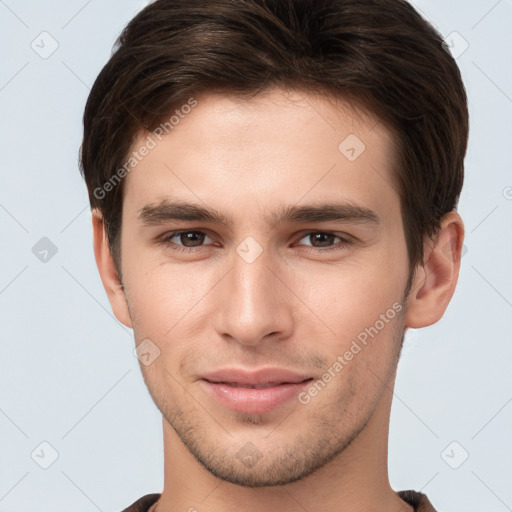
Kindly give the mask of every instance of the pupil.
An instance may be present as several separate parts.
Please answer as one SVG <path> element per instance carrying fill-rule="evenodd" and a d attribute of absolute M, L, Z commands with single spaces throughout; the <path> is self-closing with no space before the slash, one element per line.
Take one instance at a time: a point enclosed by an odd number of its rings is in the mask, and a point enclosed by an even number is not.
<path fill-rule="evenodd" d="M 317 233 L 312 236 L 314 236 L 316 241 L 320 243 L 320 246 L 324 246 L 329 245 L 331 241 L 332 243 L 332 238 L 334 235 L 326 233 Z M 327 237 L 327 240 L 322 241 L 322 237 Z"/>
<path fill-rule="evenodd" d="M 202 242 L 204 236 L 202 233 L 194 232 L 185 232 L 187 233 L 182 233 L 181 238 L 181 242 L 186 246 L 194 246 L 194 242 L 198 242 L 197 238 L 199 235 L 199 242 Z M 193 242 L 191 243 L 188 242 Z"/>

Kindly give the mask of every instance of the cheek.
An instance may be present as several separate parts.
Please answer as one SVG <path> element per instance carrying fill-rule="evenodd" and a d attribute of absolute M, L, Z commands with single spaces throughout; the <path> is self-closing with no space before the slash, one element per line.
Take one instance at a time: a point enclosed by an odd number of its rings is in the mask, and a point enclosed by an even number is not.
<path fill-rule="evenodd" d="M 372 263 L 368 260 L 336 267 L 318 267 L 317 271 L 304 272 L 300 288 L 297 294 L 311 311 L 304 310 L 313 321 L 310 325 L 317 325 L 323 330 L 328 329 L 335 343 L 344 343 L 353 339 L 363 330 L 379 321 L 381 315 L 385 315 L 387 320 L 393 320 L 399 307 L 407 275 L 398 267 L 389 268 L 383 259 L 377 258 Z"/>
<path fill-rule="evenodd" d="M 176 381 L 182 375 L 180 366 L 184 358 L 194 360 L 201 351 L 201 342 L 204 338 L 204 324 L 201 320 L 202 297 L 206 295 L 209 288 L 202 272 L 200 276 L 184 273 L 185 266 L 172 269 L 170 265 L 159 265 L 146 268 L 141 265 L 130 268 L 127 288 L 135 338 L 138 342 L 149 338 L 160 350 L 159 356 L 148 366 L 140 365 L 148 387 L 152 392 L 153 399 L 158 403 L 165 399 L 167 389 L 171 386 L 178 394 L 181 387 Z"/>
<path fill-rule="evenodd" d="M 176 265 L 146 262 L 139 260 L 133 254 L 130 260 L 126 262 L 125 284 L 130 300 L 130 307 L 136 318 L 133 329 L 140 331 L 140 335 L 151 338 L 160 339 L 163 343 L 167 339 L 171 339 L 179 333 L 181 337 L 186 336 L 185 331 L 198 328 L 198 314 L 201 310 L 201 301 L 208 294 L 211 284 L 206 273 L 192 265 Z"/>

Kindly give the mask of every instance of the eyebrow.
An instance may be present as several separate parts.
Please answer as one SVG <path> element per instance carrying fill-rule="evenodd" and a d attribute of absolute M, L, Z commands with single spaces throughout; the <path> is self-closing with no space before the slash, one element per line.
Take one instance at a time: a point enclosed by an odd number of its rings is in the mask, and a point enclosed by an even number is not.
<path fill-rule="evenodd" d="M 380 223 L 380 219 L 376 212 L 370 209 L 352 202 L 330 202 L 316 203 L 300 206 L 294 205 L 282 207 L 276 212 L 266 216 L 264 220 L 269 224 L 274 226 L 284 223 L 303 223 L 333 221 L 340 221 L 371 224 L 376 225 Z M 199 221 L 214 224 L 221 224 L 231 228 L 234 222 L 218 211 L 214 209 L 178 200 L 164 199 L 159 204 L 149 204 L 138 210 L 138 219 L 145 226 L 155 226 L 172 221 Z"/>

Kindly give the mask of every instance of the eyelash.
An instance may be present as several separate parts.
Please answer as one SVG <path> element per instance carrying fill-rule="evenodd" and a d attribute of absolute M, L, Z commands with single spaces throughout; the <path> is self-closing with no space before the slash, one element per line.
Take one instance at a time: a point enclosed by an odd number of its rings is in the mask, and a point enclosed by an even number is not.
<path fill-rule="evenodd" d="M 175 237 L 185 233 L 197 233 L 209 236 L 205 232 L 198 230 L 182 230 L 169 233 L 163 236 L 158 242 L 159 245 L 162 245 L 167 247 L 174 251 L 182 253 L 185 252 L 191 253 L 204 248 L 204 245 L 192 247 L 188 247 L 171 242 L 171 239 L 175 238 Z M 342 249 L 347 246 L 353 243 L 353 241 L 349 239 L 328 231 L 309 231 L 302 236 L 300 240 L 313 234 L 321 234 L 332 235 L 336 238 L 340 239 L 340 245 L 336 245 L 322 248 L 306 246 L 307 250 L 318 253 L 323 253 Z"/>

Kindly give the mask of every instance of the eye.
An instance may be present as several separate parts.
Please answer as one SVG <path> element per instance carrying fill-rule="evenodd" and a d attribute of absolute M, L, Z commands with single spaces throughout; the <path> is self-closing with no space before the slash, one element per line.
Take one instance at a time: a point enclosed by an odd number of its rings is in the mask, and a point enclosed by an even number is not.
<path fill-rule="evenodd" d="M 311 250 L 317 250 L 315 251 L 325 252 L 331 250 L 340 250 L 349 244 L 353 243 L 348 237 L 344 237 L 328 232 L 323 232 L 320 231 L 316 232 L 310 232 L 306 234 L 299 241 L 307 239 L 311 242 Z M 340 242 L 336 245 L 331 245 L 336 242 L 336 238 Z M 309 244 L 303 244 L 307 246 Z"/>
<path fill-rule="evenodd" d="M 200 250 L 207 244 L 214 241 L 204 231 L 196 230 L 182 230 L 166 234 L 158 240 L 158 244 L 165 246 L 174 251 L 181 252 L 192 252 Z M 297 245 L 303 245 L 309 250 L 316 252 L 324 252 L 336 250 L 342 250 L 344 247 L 353 243 L 351 239 L 330 232 L 315 231 L 304 234 Z M 308 240 L 311 244 L 301 244 L 301 240 Z"/>
<path fill-rule="evenodd" d="M 182 231 L 178 231 L 166 234 L 159 240 L 159 244 L 167 246 L 173 250 L 180 251 L 193 251 L 197 248 L 201 248 L 206 238 L 212 241 L 210 237 L 205 233 L 201 231 L 189 230 L 184 230 Z"/>

